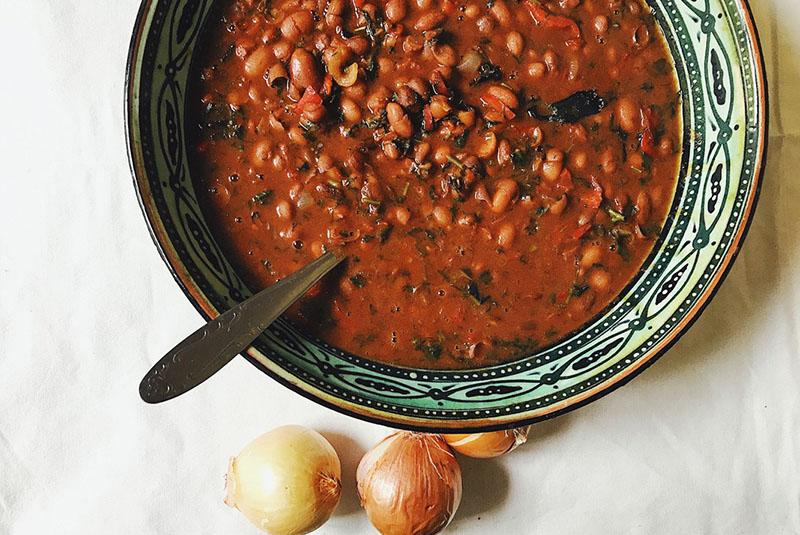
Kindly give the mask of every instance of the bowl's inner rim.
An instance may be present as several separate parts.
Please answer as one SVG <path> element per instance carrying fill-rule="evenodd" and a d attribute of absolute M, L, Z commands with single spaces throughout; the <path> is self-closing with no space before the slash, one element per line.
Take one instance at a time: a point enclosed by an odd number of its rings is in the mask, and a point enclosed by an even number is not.
<path fill-rule="evenodd" d="M 129 63 L 127 122 L 129 129 L 129 148 L 134 177 L 141 203 L 159 251 L 165 259 L 178 282 L 201 313 L 206 317 L 223 308 L 223 304 L 200 290 L 174 251 L 168 251 L 168 245 L 173 245 L 159 218 L 158 210 L 146 196 L 148 189 L 146 183 L 147 174 L 141 155 L 141 134 L 135 113 L 139 107 L 137 83 L 142 67 L 137 49 L 146 25 L 143 20 L 152 18 L 150 7 L 153 3 L 164 5 L 158 0 L 144 0 L 137 25 L 140 37 L 134 36 Z M 752 84 L 758 97 L 755 116 L 763 127 L 756 147 L 758 159 L 754 168 L 753 186 L 746 199 L 747 205 L 740 223 L 741 229 L 735 240 L 731 241 L 728 249 L 731 253 L 724 263 L 720 265 L 720 272 L 697 305 L 683 323 L 690 323 L 703 308 L 709 296 L 713 293 L 738 250 L 738 246 L 751 218 L 760 183 L 760 173 L 763 169 L 766 121 L 765 81 L 761 54 L 751 15 L 746 5 L 742 5 L 740 0 L 736 0 L 736 5 L 744 14 L 744 22 L 749 32 L 742 38 L 750 49 L 746 58 L 751 64 L 751 68 L 754 73 Z M 274 376 L 283 368 L 270 366 L 272 350 L 259 357 L 258 351 L 250 351 L 250 355 L 259 368 Z M 297 377 L 290 386 L 297 391 L 327 405 L 333 406 L 315 394 L 319 389 Z M 383 416 L 395 418 L 404 416 L 385 412 Z M 613 383 L 602 388 L 603 392 L 613 388 Z M 337 402 L 347 405 L 349 401 L 337 398 Z M 724 3 L 731 4 L 733 0 L 720 0 Z M 643 360 L 652 360 L 652 353 L 648 358 Z M 684 331 L 683 326 L 677 334 Z"/>

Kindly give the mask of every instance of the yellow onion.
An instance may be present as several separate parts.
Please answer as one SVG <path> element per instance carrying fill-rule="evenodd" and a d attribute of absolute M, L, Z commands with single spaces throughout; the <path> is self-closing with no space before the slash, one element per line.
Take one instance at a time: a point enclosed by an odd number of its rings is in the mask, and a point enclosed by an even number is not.
<path fill-rule="evenodd" d="M 239 510 L 257 527 L 273 535 L 297 535 L 311 532 L 328 520 L 339 501 L 341 486 L 341 465 L 336 452 L 327 440 L 316 431 L 299 426 L 284 426 L 263 434 L 247 445 L 237 457 L 231 459 L 226 479 L 226 504 Z"/>
<path fill-rule="evenodd" d="M 382 535 L 432 535 L 444 529 L 452 519 L 460 503 L 462 492 L 461 470 L 451 450 L 441 436 L 408 432 L 396 432 L 383 440 L 364 455 L 357 470 L 358 494 L 371 522 Z"/>
<path fill-rule="evenodd" d="M 512 451 L 527 441 L 529 426 L 521 428 L 493 432 L 466 434 L 449 434 L 443 436 L 452 449 L 466 456 L 477 458 L 493 458 Z"/>

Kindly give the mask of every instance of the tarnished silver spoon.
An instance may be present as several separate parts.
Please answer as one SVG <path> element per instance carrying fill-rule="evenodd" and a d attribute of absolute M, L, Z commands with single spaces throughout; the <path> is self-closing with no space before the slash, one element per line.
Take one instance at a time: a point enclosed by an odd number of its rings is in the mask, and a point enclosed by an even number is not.
<path fill-rule="evenodd" d="M 159 403 L 177 397 L 208 379 L 244 350 L 275 320 L 313 285 L 344 260 L 344 256 L 328 252 L 306 266 L 230 309 L 190 335 L 160 359 L 144 377 L 139 386 L 140 397 L 147 403 Z"/>

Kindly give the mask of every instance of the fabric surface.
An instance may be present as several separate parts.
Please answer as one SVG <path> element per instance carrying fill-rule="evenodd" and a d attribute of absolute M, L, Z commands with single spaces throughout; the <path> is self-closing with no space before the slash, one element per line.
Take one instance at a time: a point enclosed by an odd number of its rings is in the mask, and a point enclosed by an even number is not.
<path fill-rule="evenodd" d="M 257 533 L 239 513 L 223 505 L 223 476 L 229 458 L 260 433 L 284 423 L 311 425 L 328 436 L 343 457 L 345 485 L 343 499 L 334 517 L 318 533 L 347 534 L 371 532 L 354 492 L 354 468 L 364 450 L 387 433 L 386 429 L 336 414 L 284 389 L 239 358 L 198 390 L 162 406 L 147 406 L 138 399 L 137 382 L 156 359 L 202 321 L 172 279 L 150 240 L 131 185 L 123 131 L 123 86 L 126 55 L 138 1 L 102 2 L 95 0 L 0 0 L 0 104 L 3 118 L 0 137 L 0 534 L 201 534 Z M 719 533 L 768 534 L 800 533 L 800 276 L 796 266 L 800 258 L 800 180 L 800 35 L 796 31 L 800 10 L 797 0 L 757 0 L 753 1 L 767 60 L 771 102 L 771 132 L 767 173 L 757 214 L 742 252 L 726 283 L 700 320 L 666 356 L 629 385 L 579 411 L 534 427 L 527 447 L 497 461 L 464 461 L 464 500 L 449 533 L 649 533 Z"/>

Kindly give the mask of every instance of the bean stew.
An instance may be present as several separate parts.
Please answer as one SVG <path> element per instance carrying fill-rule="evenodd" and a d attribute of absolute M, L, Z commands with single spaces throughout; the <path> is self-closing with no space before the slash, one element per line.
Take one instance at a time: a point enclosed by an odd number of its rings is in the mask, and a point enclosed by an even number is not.
<path fill-rule="evenodd" d="M 349 260 L 288 312 L 290 320 L 327 343 L 360 356 L 397 365 L 430 368 L 467 368 L 504 362 L 560 340 L 605 309 L 638 272 L 662 230 L 676 188 L 681 143 L 681 102 L 671 59 L 653 15 L 642 0 L 350 0 L 221 0 L 204 34 L 188 86 L 193 176 L 213 232 L 254 290 L 270 285 L 331 249 L 342 249 Z"/>

